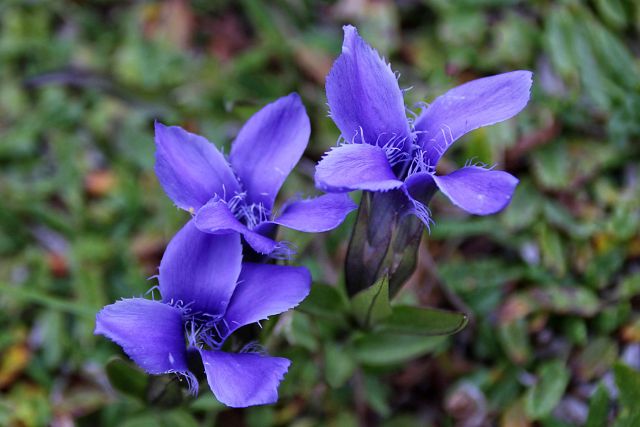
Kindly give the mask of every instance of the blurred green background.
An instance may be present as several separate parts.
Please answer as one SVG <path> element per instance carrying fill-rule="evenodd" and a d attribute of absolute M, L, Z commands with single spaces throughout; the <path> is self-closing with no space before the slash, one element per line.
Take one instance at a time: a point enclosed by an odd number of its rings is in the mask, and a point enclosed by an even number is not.
<path fill-rule="evenodd" d="M 640 218 L 640 3 L 632 0 L 415 0 L 389 1 L 343 0 L 141 1 L 1 0 L 0 13 L 0 425 L 15 426 L 317 426 L 579 426 L 640 425 Z M 150 286 L 166 242 L 187 218 L 161 191 L 154 174 L 153 120 L 183 126 L 226 148 L 244 121 L 262 105 L 295 90 L 302 95 L 314 128 L 309 148 L 280 195 L 313 194 L 313 164 L 339 137 L 327 113 L 323 80 L 340 49 L 344 23 L 354 23 L 366 39 L 392 62 L 410 105 L 427 101 L 465 80 L 515 69 L 535 71 L 532 102 L 515 120 L 468 134 L 441 162 L 443 172 L 473 158 L 509 171 L 522 180 L 511 206 L 499 216 L 469 218 L 438 195 L 432 204 L 435 223 L 420 249 L 419 268 L 399 299 L 467 312 L 472 320 L 463 332 L 447 338 L 368 337 L 344 342 L 338 332 L 339 315 L 317 303 L 267 322 L 269 351 L 294 360 L 275 406 L 229 411 L 218 405 L 205 386 L 197 400 L 152 399 L 145 404 L 126 388 L 110 387 L 104 366 L 122 351 L 106 339 L 92 335 L 96 310 L 120 297 L 143 294 Z M 313 236 L 285 231 L 284 237 L 299 246 L 297 262 L 308 266 L 319 283 L 338 285 L 353 215 L 333 233 Z M 109 364 L 111 371 L 130 369 L 123 359 Z"/>

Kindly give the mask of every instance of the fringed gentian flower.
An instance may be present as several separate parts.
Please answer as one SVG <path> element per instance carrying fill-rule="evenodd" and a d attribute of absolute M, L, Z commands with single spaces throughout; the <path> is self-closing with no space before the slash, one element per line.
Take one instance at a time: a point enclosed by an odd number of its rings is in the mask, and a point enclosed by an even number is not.
<path fill-rule="evenodd" d="M 326 90 L 331 116 L 341 132 L 342 144 L 328 152 L 317 166 L 315 178 L 317 187 L 327 192 L 345 192 L 359 190 L 378 192 L 397 190 L 404 193 L 408 212 L 415 213 L 428 227 L 430 216 L 427 205 L 436 190 L 440 190 L 456 205 L 472 214 L 485 215 L 498 212 L 509 203 L 518 181 L 511 174 L 474 165 L 468 165 L 444 176 L 436 174 L 436 167 L 440 158 L 455 141 L 469 131 L 509 119 L 522 110 L 529 100 L 532 75 L 530 71 L 515 71 L 472 81 L 452 89 L 432 102 L 414 121 L 407 118 L 402 92 L 390 67 L 379 54 L 360 37 L 353 26 L 345 26 L 342 53 L 335 62 L 327 78 Z"/>
<path fill-rule="evenodd" d="M 240 233 L 256 252 L 274 257 L 289 257 L 291 250 L 285 243 L 273 240 L 278 225 L 305 232 L 321 232 L 331 230 L 340 224 L 348 213 L 355 209 L 355 205 L 347 195 L 330 194 L 311 199 L 290 201 L 281 210 L 280 215 L 274 215 L 273 207 L 278 191 L 306 148 L 310 133 L 309 119 L 298 95 L 293 93 L 266 106 L 250 118 L 242 128 L 232 146 L 229 158 L 230 165 L 214 145 L 202 137 L 188 132 L 179 127 L 168 127 L 156 122 L 155 137 L 157 147 L 155 171 L 164 190 L 177 206 L 193 214 L 196 227 L 204 232 L 216 234 Z"/>
<path fill-rule="evenodd" d="M 311 278 L 306 268 L 262 264 L 242 263 L 242 247 L 239 234 L 214 235 L 200 232 L 191 220 L 170 242 L 162 259 L 159 271 L 159 289 L 162 296 L 161 301 L 138 298 L 125 299 L 107 306 L 97 314 L 95 333 L 104 335 L 120 345 L 137 364 L 150 374 L 177 373 L 187 379 L 192 393 L 197 393 L 198 383 L 188 364 L 188 353 L 200 354 L 209 386 L 219 401 L 229 406 L 238 407 L 274 403 L 277 399 L 277 388 L 290 364 L 288 359 L 269 356 L 259 351 L 259 346 L 250 343 L 236 354 L 221 350 L 231 334 L 239 328 L 285 311 L 299 304 L 309 293 Z"/>

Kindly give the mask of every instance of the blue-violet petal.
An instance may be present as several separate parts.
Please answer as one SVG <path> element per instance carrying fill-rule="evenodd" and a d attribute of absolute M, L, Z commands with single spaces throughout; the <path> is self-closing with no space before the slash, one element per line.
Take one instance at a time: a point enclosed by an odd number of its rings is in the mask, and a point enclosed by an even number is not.
<path fill-rule="evenodd" d="M 471 81 L 454 88 L 437 98 L 428 107 L 419 117 L 416 121 L 414 127 L 417 134 L 417 143 L 425 153 L 425 162 L 434 167 L 440 158 L 453 142 L 468 132 L 481 127 L 491 125 L 509 119 L 521 111 L 529 101 L 532 81 L 532 72 L 520 70 L 501 74 Z"/>
<path fill-rule="evenodd" d="M 153 374 L 162 374 L 171 372 L 186 373 L 187 367 L 186 348 L 181 309 L 156 301 L 139 298 L 132 298 L 119 301 L 103 308 L 96 316 L 96 325 L 94 333 L 104 335 L 122 347 L 126 354 L 148 373 Z"/>
<path fill-rule="evenodd" d="M 247 203 L 263 204 L 267 211 L 271 209 L 279 189 L 304 152 L 310 136 L 310 128 L 309 119 L 298 94 L 293 93 L 264 107 L 250 118 L 242 128 L 232 145 L 230 156 L 230 161 L 239 177 L 247 194 Z"/>
<path fill-rule="evenodd" d="M 234 293 L 226 313 L 224 319 L 231 332 L 239 327 L 265 319 L 269 316 L 279 314 L 296 306 L 309 294 L 311 283 L 311 276 L 308 270 L 304 267 L 283 266 L 279 265 L 250 263 L 243 263 L 238 285 Z"/>
<path fill-rule="evenodd" d="M 384 191 L 399 188 L 404 183 L 397 179 L 390 165 L 384 150 L 379 147 L 366 144 L 347 144 L 332 148 L 316 166 L 315 179 L 316 186 L 320 189 L 327 192 L 345 192 L 357 190 Z"/>
<path fill-rule="evenodd" d="M 496 213 L 506 207 L 510 202 L 519 180 L 505 171 L 488 170 L 477 166 L 470 166 L 462 168 L 444 176 L 433 175 L 434 181 L 440 190 L 457 206 L 470 213 L 478 215 L 487 215 Z"/>
<path fill-rule="evenodd" d="M 340 225 L 348 214 L 356 208 L 357 206 L 346 193 L 338 193 L 334 194 L 327 194 L 314 198 L 290 202 L 284 208 L 282 212 L 273 222 L 282 226 L 304 232 L 322 232 L 331 230 Z"/>
<path fill-rule="evenodd" d="M 233 354 L 215 350 L 208 351 L 200 350 L 209 386 L 218 400 L 229 407 L 243 407 L 275 403 L 278 398 L 278 387 L 291 363 L 288 359 L 263 355 L 255 353 L 247 353 Z"/>
<path fill-rule="evenodd" d="M 177 206 L 188 211 L 195 211 L 217 194 L 219 197 L 232 196 L 240 190 L 237 180 L 224 157 L 213 144 L 202 137 L 188 132 L 177 126 L 167 127 L 156 121 L 155 128 L 156 155 L 155 172 L 164 190 Z"/>
<path fill-rule="evenodd" d="M 159 287 L 164 302 L 172 304 L 179 304 L 189 308 L 193 312 L 201 312 L 213 316 L 218 316 L 223 314 L 232 295 L 241 269 L 242 249 L 239 234 L 233 233 L 215 235 L 201 232 L 194 224 L 194 220 L 190 220 L 173 238 L 166 249 L 160 264 L 159 275 Z"/>
<path fill-rule="evenodd" d="M 399 87 L 397 79 L 390 67 L 380 55 L 358 35 L 356 28 L 352 26 L 345 26 L 342 53 L 336 60 L 326 80 L 326 92 L 331 116 L 341 132 L 344 139 L 348 141 L 364 142 L 368 144 L 383 146 L 390 143 L 406 150 L 410 147 L 410 134 L 402 92 Z"/>

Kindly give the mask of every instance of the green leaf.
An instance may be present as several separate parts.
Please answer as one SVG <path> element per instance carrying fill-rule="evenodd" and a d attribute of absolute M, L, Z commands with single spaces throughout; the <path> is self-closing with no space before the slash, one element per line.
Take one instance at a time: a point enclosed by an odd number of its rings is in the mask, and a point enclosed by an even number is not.
<path fill-rule="evenodd" d="M 144 400 L 146 396 L 146 392 L 149 381 L 148 376 L 142 371 L 130 363 L 119 358 L 113 358 L 106 364 L 106 373 L 110 383 L 113 388 L 125 394 L 139 399 Z"/>
<path fill-rule="evenodd" d="M 550 414 L 562 398 L 570 377 L 568 370 L 564 363 L 560 360 L 556 360 L 543 365 L 538 372 L 538 382 L 531 388 L 527 392 L 525 398 L 525 410 L 530 419 L 537 420 L 543 418 Z"/>
<path fill-rule="evenodd" d="M 149 384 L 146 390 L 146 401 L 148 405 L 165 408 L 172 408 L 178 406 L 183 400 L 183 392 L 179 377 L 174 374 L 167 375 L 154 375 L 149 378 Z"/>
<path fill-rule="evenodd" d="M 189 413 L 183 410 L 173 410 L 167 411 L 146 413 L 124 420 L 121 425 L 123 427 L 198 427 L 198 422 Z"/>
<path fill-rule="evenodd" d="M 189 404 L 189 408 L 193 411 L 200 412 L 214 413 L 227 408 L 225 405 L 218 401 L 212 393 L 202 393 L 194 400 Z"/>
<path fill-rule="evenodd" d="M 347 311 L 348 307 L 347 303 L 345 299 L 338 289 L 332 286 L 320 284 L 313 284 L 309 295 L 297 308 L 297 310 L 313 315 L 334 318 L 338 315 Z"/>
<path fill-rule="evenodd" d="M 575 359 L 575 373 L 582 381 L 589 381 L 600 377 L 610 370 L 616 359 L 618 354 L 618 347 L 617 342 L 607 337 L 602 336 L 591 340 L 583 350 L 578 355 Z"/>
<path fill-rule="evenodd" d="M 636 272 L 624 278 L 621 282 L 616 289 L 617 298 L 628 299 L 640 294 L 640 273 Z"/>
<path fill-rule="evenodd" d="M 602 18 L 610 25 L 618 29 L 622 29 L 627 23 L 627 14 L 621 0 L 596 0 L 595 3 L 596 8 Z"/>
<path fill-rule="evenodd" d="M 557 7 L 552 10 L 546 21 L 545 39 L 546 49 L 556 70 L 564 77 L 575 76 L 577 72 L 576 67 L 579 63 L 576 58 L 574 43 L 574 25 L 569 12 L 564 8 Z"/>
<path fill-rule="evenodd" d="M 466 314 L 431 308 L 424 308 L 408 306 L 394 306 L 391 315 L 380 323 L 377 329 L 384 332 L 389 332 L 403 334 L 435 336 L 433 335 L 449 335 L 457 333 L 466 326 L 468 319 Z"/>
<path fill-rule="evenodd" d="M 314 333 L 310 333 L 313 329 L 310 319 L 310 316 L 304 313 L 295 311 L 292 316 L 291 327 L 287 329 L 288 338 L 293 345 L 299 346 L 304 348 L 311 352 L 315 352 L 318 347 L 318 342 Z"/>
<path fill-rule="evenodd" d="M 595 232 L 599 230 L 598 226 L 577 222 L 575 216 L 570 213 L 569 210 L 560 203 L 547 200 L 543 204 L 543 211 L 548 223 L 554 226 L 560 231 L 564 231 L 576 239 L 586 239 L 592 236 Z M 577 178 L 573 178 L 575 181 Z"/>
<path fill-rule="evenodd" d="M 531 358 L 531 350 L 529 340 L 527 323 L 522 319 L 517 320 L 499 325 L 498 336 L 501 344 L 504 350 L 512 361 L 517 364 L 523 364 Z"/>
<path fill-rule="evenodd" d="M 638 427 L 640 424 L 640 411 L 635 413 L 624 413 L 619 416 L 614 425 L 614 427 Z"/>
<path fill-rule="evenodd" d="M 245 409 L 245 420 L 247 427 L 270 427 L 275 424 L 274 419 L 275 418 L 274 409 L 272 406 L 254 406 Z"/>
<path fill-rule="evenodd" d="M 544 199 L 541 196 L 530 180 L 522 180 L 517 189 L 508 208 L 501 215 L 502 222 L 507 226 L 509 230 L 519 230 L 531 226 L 536 220 L 542 208 Z"/>
<path fill-rule="evenodd" d="M 443 283 L 464 300 L 478 317 L 490 316 L 497 310 L 504 297 L 504 286 L 508 283 L 519 280 L 524 276 L 525 272 L 521 267 L 501 261 L 497 258 L 488 258 L 475 261 L 470 260 L 442 262 L 438 268 L 439 275 L 442 279 Z M 442 225 L 439 221 L 438 226 Z"/>
<path fill-rule="evenodd" d="M 603 66 L 603 71 L 607 71 L 608 77 L 618 85 L 631 89 L 635 87 L 639 82 L 635 60 L 632 54 L 627 48 L 623 42 L 593 17 L 590 13 L 584 12 L 578 18 L 586 31 L 591 45 L 592 50 L 599 64 Z M 610 5 L 615 5 L 616 0 L 603 0 Z M 609 91 L 611 96 L 616 92 Z M 624 17 L 624 10 L 622 13 Z"/>
<path fill-rule="evenodd" d="M 327 343 L 325 346 L 325 377 L 328 384 L 334 388 L 339 388 L 352 376 L 356 365 L 353 357 L 348 350 L 332 343 Z"/>
<path fill-rule="evenodd" d="M 638 402 L 640 402 L 640 372 L 639 372 L 628 366 L 618 362 L 613 369 L 616 384 L 619 390 L 619 399 L 622 407 L 632 412 L 640 412 L 640 408 L 638 408 Z"/>
<path fill-rule="evenodd" d="M 573 345 L 584 346 L 588 341 L 588 329 L 584 320 L 580 318 L 574 317 L 566 317 L 562 319 L 562 326 L 563 334 Z"/>
<path fill-rule="evenodd" d="M 122 427 L 151 427 L 159 425 L 159 414 L 144 413 L 144 414 L 132 417 L 128 419 L 123 421 Z"/>
<path fill-rule="evenodd" d="M 355 339 L 353 345 L 355 358 L 363 364 L 375 366 L 392 365 L 403 362 L 436 350 L 442 343 L 446 341 L 446 337 L 418 337 L 410 335 L 404 335 L 380 333 L 371 333 L 361 335 Z"/>
<path fill-rule="evenodd" d="M 199 424 L 194 418 L 191 414 L 184 410 L 174 410 L 166 412 L 162 416 L 162 421 L 160 425 L 168 427 L 198 427 Z"/>
<path fill-rule="evenodd" d="M 388 317 L 392 312 L 389 300 L 389 284 L 388 277 L 384 276 L 370 287 L 356 294 L 352 300 L 352 313 L 361 326 L 366 328 L 371 326 Z"/>
<path fill-rule="evenodd" d="M 540 224 L 538 228 L 539 236 L 539 242 L 542 258 L 542 264 L 552 272 L 559 276 L 563 276 L 566 272 L 567 268 L 567 263 L 563 243 L 560 234 L 547 225 Z"/>
<path fill-rule="evenodd" d="M 585 427 L 598 427 L 606 425 L 609 409 L 609 395 L 605 387 L 601 383 L 598 387 L 593 395 L 592 395 L 589 406 L 589 412 Z"/>
<path fill-rule="evenodd" d="M 366 399 L 371 408 L 377 413 L 383 417 L 387 418 L 391 412 L 389 395 L 390 393 L 389 386 L 377 376 L 364 374 L 363 379 Z"/>
<path fill-rule="evenodd" d="M 610 284 L 610 279 L 622 266 L 624 262 L 624 250 L 618 247 L 613 247 L 596 254 L 591 260 L 586 269 L 584 278 L 587 284 L 593 288 L 602 289 Z"/>

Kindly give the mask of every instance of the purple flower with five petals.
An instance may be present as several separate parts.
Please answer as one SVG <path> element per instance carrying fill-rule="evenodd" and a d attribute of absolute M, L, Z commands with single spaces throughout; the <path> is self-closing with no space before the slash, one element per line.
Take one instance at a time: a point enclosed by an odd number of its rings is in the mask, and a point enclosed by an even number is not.
<path fill-rule="evenodd" d="M 316 167 L 315 185 L 324 191 L 337 193 L 361 190 L 374 192 L 398 190 L 404 194 L 408 211 L 417 215 L 428 226 L 431 219 L 427 205 L 436 190 L 440 190 L 456 205 L 472 214 L 485 215 L 496 213 L 507 206 L 518 183 L 517 179 L 508 173 L 473 165 L 468 165 L 444 176 L 436 174 L 436 166 L 440 158 L 455 141 L 469 131 L 509 119 L 522 110 L 529 100 L 533 73 L 526 71 L 516 71 L 479 79 L 466 83 L 447 92 L 425 108 L 414 121 L 407 118 L 403 95 L 393 71 L 380 55 L 360 37 L 353 26 L 345 26 L 342 52 L 335 62 L 327 78 L 326 90 L 331 116 L 341 132 L 342 144 L 329 151 Z"/>
<path fill-rule="evenodd" d="M 216 234 L 240 233 L 256 252 L 274 257 L 288 257 L 290 250 L 284 243 L 273 240 L 278 225 L 305 232 L 323 232 L 337 227 L 356 206 L 346 194 L 328 194 L 309 199 L 290 201 L 284 205 L 279 215 L 274 215 L 273 207 L 278 191 L 306 148 L 310 133 L 309 119 L 298 95 L 293 93 L 264 107 L 250 118 L 242 128 L 232 145 L 228 162 L 215 146 L 202 137 L 188 132 L 179 127 L 168 127 L 156 122 L 155 135 L 157 149 L 155 171 L 164 190 L 177 206 L 194 214 L 194 225 L 201 231 Z"/>
<path fill-rule="evenodd" d="M 242 263 L 242 247 L 239 234 L 214 235 L 200 232 L 191 220 L 170 242 L 162 259 L 158 279 L 162 301 L 139 298 L 125 299 L 107 306 L 97 314 L 95 333 L 104 335 L 120 345 L 135 362 L 149 374 L 177 373 L 186 378 L 193 393 L 197 393 L 198 383 L 188 364 L 188 353 L 200 354 L 209 386 L 219 401 L 229 406 L 238 407 L 274 403 L 278 398 L 277 389 L 290 364 L 288 359 L 270 356 L 258 351 L 255 344 L 246 346 L 236 354 L 220 350 L 229 336 L 239 328 L 293 308 L 308 295 L 311 283 L 310 273 L 305 268 L 264 264 Z"/>

